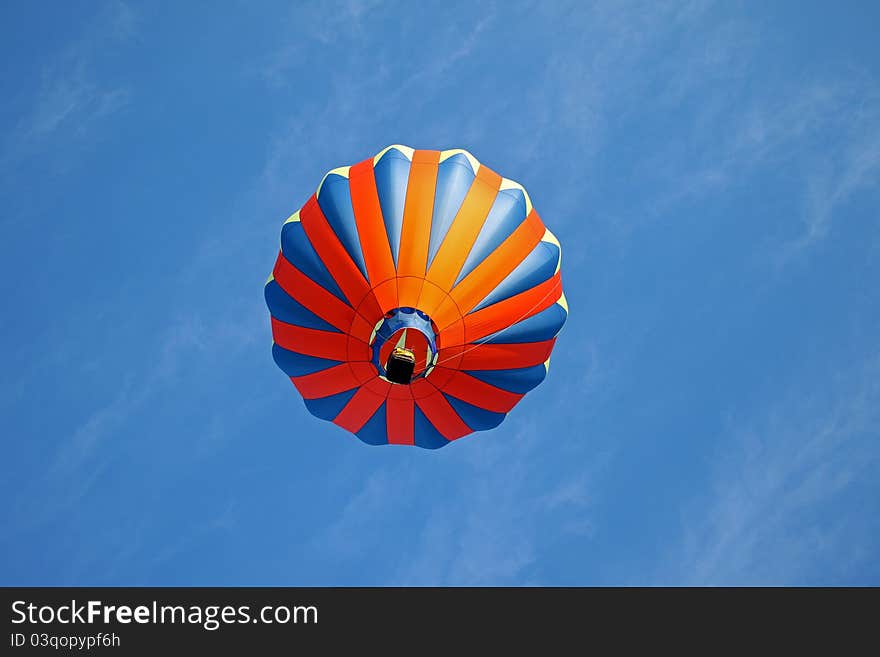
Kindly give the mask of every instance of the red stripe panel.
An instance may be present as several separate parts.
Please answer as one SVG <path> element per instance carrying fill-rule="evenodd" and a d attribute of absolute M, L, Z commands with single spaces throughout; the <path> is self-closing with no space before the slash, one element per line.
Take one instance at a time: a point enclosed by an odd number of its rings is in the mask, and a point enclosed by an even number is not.
<path fill-rule="evenodd" d="M 442 349 L 438 352 L 437 367 L 435 370 L 441 366 L 452 370 L 456 370 L 460 369 L 461 359 L 465 349 L 466 348 L 460 345 L 454 347 Z M 432 371 L 430 375 L 433 383 L 434 371 Z M 438 388 L 441 387 L 440 383 L 434 383 Z M 443 374 L 439 374 L 438 377 L 438 379 Z"/>
<path fill-rule="evenodd" d="M 280 252 L 273 271 L 273 278 L 285 292 L 316 315 L 342 331 L 348 331 L 355 313 L 353 309 L 301 272 L 284 257 Z"/>
<path fill-rule="evenodd" d="M 386 404 L 386 416 L 388 443 L 393 444 L 403 444 L 410 445 L 414 444 L 414 403 L 408 386 L 401 386 L 391 386 Z"/>
<path fill-rule="evenodd" d="M 378 379 L 378 374 L 375 366 L 369 362 L 350 362 L 349 367 L 360 384 L 365 384 L 373 380 Z"/>
<path fill-rule="evenodd" d="M 298 377 L 291 377 L 291 380 L 305 399 L 314 399 L 328 396 L 349 390 L 359 386 L 360 382 L 347 363 L 342 364 L 314 373 Z"/>
<path fill-rule="evenodd" d="M 498 413 L 508 413 L 524 395 L 503 390 L 482 381 L 463 372 L 457 371 L 441 389 L 444 393 L 483 409 Z"/>
<path fill-rule="evenodd" d="M 556 338 L 546 341 L 531 343 L 505 344 L 485 344 L 471 348 L 464 353 L 458 369 L 465 370 L 487 370 L 510 369 L 529 367 L 546 362 L 550 355 Z"/>
<path fill-rule="evenodd" d="M 437 387 L 436 387 L 423 378 L 417 378 L 410 385 L 410 390 L 414 399 L 417 399 L 429 396 L 433 394 L 437 391 Z"/>
<path fill-rule="evenodd" d="M 379 394 L 367 386 L 362 386 L 349 401 L 333 421 L 337 425 L 353 433 L 359 431 L 374 414 L 385 401 L 385 394 Z"/>
<path fill-rule="evenodd" d="M 437 347 L 442 350 L 458 346 L 465 343 L 465 324 L 460 318 L 458 320 L 442 329 L 437 336 Z"/>
<path fill-rule="evenodd" d="M 429 383 L 432 389 L 443 389 L 446 384 L 453 374 L 457 371 L 455 362 L 447 360 L 445 366 L 441 365 L 436 366 L 425 380 Z M 428 393 L 422 393 L 421 396 L 427 396 Z M 414 397 L 419 397 L 415 393 L 414 388 Z M 437 361 L 442 361 L 442 358 Z"/>
<path fill-rule="evenodd" d="M 366 341 L 359 340 L 352 336 L 348 336 L 347 343 L 347 351 L 346 360 L 352 363 L 356 363 L 360 361 L 369 361 L 372 356 L 370 348 Z M 374 375 L 376 372 L 375 368 L 373 368 Z"/>
<path fill-rule="evenodd" d="M 377 376 L 373 376 L 375 377 L 368 381 L 363 385 L 372 392 L 386 398 L 392 385 L 389 381 L 381 379 Z"/>
<path fill-rule="evenodd" d="M 362 303 L 366 305 L 364 316 L 380 314 L 376 300 L 371 298 L 369 285 L 325 218 L 315 196 L 313 194 L 300 211 L 300 219 L 310 243 L 352 306 L 357 307 Z"/>
<path fill-rule="evenodd" d="M 274 341 L 280 346 L 291 351 L 310 356 L 340 361 L 347 361 L 347 346 L 348 336 L 344 334 L 301 327 L 284 323 L 272 316 L 271 322 Z M 368 346 L 364 346 L 368 350 Z"/>
<path fill-rule="evenodd" d="M 438 391 L 433 394 L 416 399 L 416 403 L 431 424 L 448 440 L 454 440 L 472 432 L 441 393 Z"/>
<path fill-rule="evenodd" d="M 370 337 L 374 328 L 374 325 L 368 322 L 364 317 L 359 314 L 356 314 L 353 320 L 349 333 L 354 338 L 365 343 L 369 343 Z"/>
<path fill-rule="evenodd" d="M 467 342 L 473 342 L 499 331 L 542 311 L 551 306 L 558 301 L 562 293 L 561 273 L 557 272 L 553 277 L 528 290 L 465 316 L 464 323 Z M 457 344 L 449 339 L 448 345 Z"/>

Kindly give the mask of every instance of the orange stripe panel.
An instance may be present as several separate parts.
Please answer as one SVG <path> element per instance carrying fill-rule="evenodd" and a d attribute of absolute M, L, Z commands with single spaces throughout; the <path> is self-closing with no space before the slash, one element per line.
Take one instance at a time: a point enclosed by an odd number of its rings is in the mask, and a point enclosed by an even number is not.
<path fill-rule="evenodd" d="M 374 287 L 379 283 L 395 276 L 394 264 L 376 186 L 372 158 L 351 167 L 349 172 L 350 188 L 354 214 L 370 284 Z"/>
<path fill-rule="evenodd" d="M 442 334 L 452 324 L 456 322 L 460 322 L 462 317 L 462 309 L 459 308 L 451 296 L 447 296 L 441 303 L 435 312 L 431 317 Z"/>
<path fill-rule="evenodd" d="M 425 276 L 440 151 L 432 151 L 418 150 L 414 153 L 408 181 L 401 233 L 401 240 L 398 259 L 398 277 L 415 277 L 422 280 Z M 405 283 L 399 281 L 399 303 L 403 306 L 416 306 L 421 288 L 421 281 Z"/>
<path fill-rule="evenodd" d="M 373 288 L 373 295 L 376 299 L 380 307 L 381 314 L 376 317 L 374 321 L 378 321 L 383 314 L 398 307 L 399 307 L 398 298 L 398 285 L 396 277 L 380 283 Z"/>
<path fill-rule="evenodd" d="M 432 318 L 436 311 L 444 300 L 448 299 L 448 293 L 437 285 L 427 280 L 423 280 L 422 286 L 417 308 Z"/>
<path fill-rule="evenodd" d="M 467 276 L 452 290 L 451 295 L 462 313 L 466 314 L 471 310 L 508 275 L 513 271 L 541 240 L 546 230 L 537 213 L 533 210 L 522 224 L 497 248 L 490 254 Z"/>
<path fill-rule="evenodd" d="M 421 290 L 422 286 L 425 282 L 423 277 L 406 276 L 397 278 L 398 296 L 398 302 L 401 306 L 418 307 L 416 306 Z"/>
<path fill-rule="evenodd" d="M 398 279 L 398 295 L 400 306 L 404 306 L 417 307 L 417 305 L 424 279 L 410 276 Z"/>
<path fill-rule="evenodd" d="M 464 321 L 466 341 L 473 342 L 499 331 L 542 311 L 556 303 L 561 296 L 562 290 L 561 277 L 559 272 L 551 278 L 526 291 L 465 316 Z M 450 340 L 449 345 L 456 344 Z"/>
<path fill-rule="evenodd" d="M 288 261 L 280 252 L 273 271 L 273 276 L 283 290 L 312 312 L 335 327 L 342 331 L 348 331 L 355 313 L 353 309 L 306 276 Z"/>
<path fill-rule="evenodd" d="M 481 165 L 473 182 L 436 254 L 426 278 L 446 291 L 450 290 L 486 220 L 500 188 L 502 177 L 487 167 Z"/>
<path fill-rule="evenodd" d="M 507 344 L 484 344 L 465 351 L 458 369 L 465 370 L 490 370 L 524 368 L 543 363 L 549 358 L 556 338 L 546 341 L 531 343 Z"/>
<path fill-rule="evenodd" d="M 447 326 L 438 334 L 438 349 L 444 349 L 464 344 L 465 340 L 465 330 L 463 320 L 459 320 Z"/>

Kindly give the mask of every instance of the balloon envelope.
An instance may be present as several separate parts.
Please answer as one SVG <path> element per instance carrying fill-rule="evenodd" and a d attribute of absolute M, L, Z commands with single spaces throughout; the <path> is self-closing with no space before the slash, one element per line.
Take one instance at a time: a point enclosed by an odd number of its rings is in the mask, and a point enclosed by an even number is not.
<path fill-rule="evenodd" d="M 330 171 L 307 202 L 282 225 L 280 252 L 264 292 L 271 313 L 274 362 L 292 380 L 311 414 L 339 425 L 369 444 L 406 444 L 435 449 L 473 432 L 496 427 L 520 399 L 545 378 L 556 337 L 568 314 L 560 276 L 561 244 L 543 224 L 524 188 L 492 171 L 464 150 L 430 151 L 395 145 L 360 163 Z"/>

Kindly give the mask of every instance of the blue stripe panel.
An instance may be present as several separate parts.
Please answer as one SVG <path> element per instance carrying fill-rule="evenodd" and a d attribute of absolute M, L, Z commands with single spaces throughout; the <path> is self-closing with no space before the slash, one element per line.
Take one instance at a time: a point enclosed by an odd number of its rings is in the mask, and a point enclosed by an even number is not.
<path fill-rule="evenodd" d="M 546 369 L 543 363 L 531 367 L 501 370 L 467 371 L 466 373 L 484 382 L 504 390 L 518 394 L 524 394 L 534 388 L 542 382 L 546 375 Z"/>
<path fill-rule="evenodd" d="M 417 405 L 414 408 L 414 441 L 415 445 L 428 449 L 436 449 L 449 444 L 449 442 L 434 426 L 427 418 Z"/>
<path fill-rule="evenodd" d="M 446 398 L 461 418 L 472 430 L 477 431 L 492 429 L 500 424 L 507 415 L 503 413 L 495 413 L 460 400 L 445 393 L 443 393 Z"/>
<path fill-rule="evenodd" d="M 335 332 L 341 332 L 330 324 L 316 315 L 285 292 L 275 280 L 271 280 L 265 287 L 264 294 L 266 302 L 272 316 L 285 323 L 307 328 Z"/>
<path fill-rule="evenodd" d="M 455 286 L 462 280 L 507 238 L 526 219 L 526 208 L 525 197 L 519 189 L 507 189 L 499 192 L 483 226 L 456 280 Z"/>
<path fill-rule="evenodd" d="M 486 342 L 504 344 L 539 342 L 552 339 L 559 332 L 567 317 L 566 311 L 559 304 L 555 304 L 526 319 L 481 340 Z"/>
<path fill-rule="evenodd" d="M 348 305 L 348 302 L 324 264 L 320 259 L 309 241 L 300 221 L 284 223 L 281 233 L 281 242 L 282 252 L 286 259 L 310 279 L 317 283 L 342 301 Z"/>
<path fill-rule="evenodd" d="M 475 307 L 473 312 L 528 290 L 545 281 L 553 276 L 559 263 L 560 250 L 555 244 L 548 242 L 540 242 L 526 258 L 492 291 Z"/>
<path fill-rule="evenodd" d="M 462 154 L 457 154 L 444 161 L 439 165 L 429 244 L 428 263 L 429 268 L 458 211 L 475 177 L 474 173 L 467 158 Z"/>
<path fill-rule="evenodd" d="M 337 174 L 330 174 L 325 178 L 318 197 L 318 203 L 329 224 L 349 255 L 358 267 L 366 280 L 367 276 L 364 258 L 359 239 L 350 192 L 350 182 L 348 178 Z"/>
<path fill-rule="evenodd" d="M 272 351 L 273 358 L 280 369 L 286 374 L 291 377 L 303 376 L 327 369 L 342 364 L 338 361 L 310 356 L 287 350 L 274 343 L 273 342 Z"/>
<path fill-rule="evenodd" d="M 317 417 L 326 420 L 331 421 L 338 415 L 348 402 L 354 395 L 357 389 L 355 388 L 350 390 L 325 397 L 314 399 L 304 399 L 305 405 L 310 412 Z"/>
<path fill-rule="evenodd" d="M 386 417 L 386 404 L 384 401 L 374 414 L 356 434 L 363 442 L 373 445 L 382 445 L 388 443 Z"/>
<path fill-rule="evenodd" d="M 391 149 L 374 165 L 374 172 L 379 200 L 395 266 L 397 266 L 406 194 L 411 161 L 396 149 Z"/>

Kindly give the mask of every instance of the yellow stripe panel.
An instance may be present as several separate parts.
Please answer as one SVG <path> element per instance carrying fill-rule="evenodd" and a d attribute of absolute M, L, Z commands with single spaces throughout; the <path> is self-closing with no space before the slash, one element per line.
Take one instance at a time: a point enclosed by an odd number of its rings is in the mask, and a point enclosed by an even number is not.
<path fill-rule="evenodd" d="M 556 302 L 556 304 L 560 305 L 566 312 L 567 314 L 569 313 L 569 309 L 566 297 L 565 296 L 564 291 Z"/>

